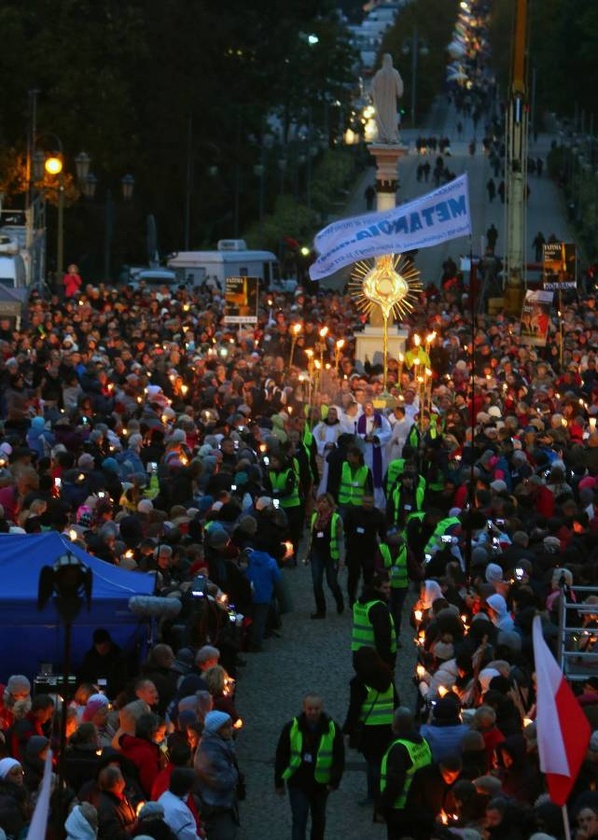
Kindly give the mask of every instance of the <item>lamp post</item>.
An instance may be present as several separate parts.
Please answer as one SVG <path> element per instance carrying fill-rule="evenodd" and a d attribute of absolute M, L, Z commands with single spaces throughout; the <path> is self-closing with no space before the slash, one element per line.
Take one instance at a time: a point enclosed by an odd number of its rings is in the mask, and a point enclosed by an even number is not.
<path fill-rule="evenodd" d="M 411 127 L 414 128 L 416 123 L 416 105 L 417 83 L 418 59 L 420 54 L 423 58 L 428 54 L 429 50 L 426 42 L 419 37 L 417 27 L 418 26 L 414 26 L 411 38 L 404 41 L 401 52 L 405 55 L 411 55 L 411 83 Z"/>
<path fill-rule="evenodd" d="M 111 281 L 111 262 L 114 225 L 114 209 L 115 205 L 111 190 L 107 187 L 105 202 L 104 262 L 104 276 L 107 281 Z M 76 160 L 77 164 L 77 173 L 82 186 L 82 191 L 86 199 L 93 200 L 96 193 L 98 181 L 97 177 L 90 171 L 91 158 L 85 153 L 81 153 Z M 133 195 L 135 180 L 131 174 L 126 174 L 120 179 L 122 198 L 125 202 L 131 202 Z"/>
<path fill-rule="evenodd" d="M 62 141 L 56 135 L 52 135 L 57 145 L 57 150 L 49 154 L 39 149 L 34 152 L 32 164 L 33 182 L 40 182 L 44 176 L 44 172 L 53 177 L 58 177 L 57 192 L 57 245 L 56 272 L 57 282 L 63 275 L 64 251 L 64 175 L 63 171 L 64 165 Z"/>

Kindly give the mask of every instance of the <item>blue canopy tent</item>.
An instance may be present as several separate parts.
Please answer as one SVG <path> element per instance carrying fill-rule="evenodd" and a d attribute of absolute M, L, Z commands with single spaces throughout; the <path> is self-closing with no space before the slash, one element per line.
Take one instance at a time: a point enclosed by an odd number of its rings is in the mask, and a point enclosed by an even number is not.
<path fill-rule="evenodd" d="M 128 601 L 134 595 L 153 595 L 155 584 L 154 575 L 124 570 L 88 554 L 56 531 L 35 535 L 0 535 L 0 682 L 4 682 L 11 673 L 23 673 L 31 678 L 40 672 L 40 663 L 51 663 L 55 673 L 60 673 L 63 659 L 64 629 L 51 599 L 41 612 L 37 609 L 38 586 L 41 569 L 45 566 L 53 566 L 58 557 L 70 551 L 93 571 L 91 610 L 83 606 L 73 625 L 72 638 L 71 671 L 76 671 L 86 651 L 91 647 L 93 630 L 99 627 L 106 628 L 117 643 L 131 655 L 142 646 L 147 637 L 148 619 L 141 619 L 128 609 Z"/>

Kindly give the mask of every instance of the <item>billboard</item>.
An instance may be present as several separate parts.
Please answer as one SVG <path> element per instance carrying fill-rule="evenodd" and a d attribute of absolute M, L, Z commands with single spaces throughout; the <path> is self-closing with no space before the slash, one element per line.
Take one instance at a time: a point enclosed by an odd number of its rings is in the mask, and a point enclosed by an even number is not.
<path fill-rule="evenodd" d="M 543 247 L 542 282 L 545 291 L 556 291 L 568 289 L 573 289 L 577 288 L 576 255 L 576 244 L 557 242 L 555 243 L 545 243 Z"/>
<path fill-rule="evenodd" d="M 240 277 L 227 277 L 225 281 L 224 324 L 257 324 L 259 285 L 259 278 L 242 276 Z"/>

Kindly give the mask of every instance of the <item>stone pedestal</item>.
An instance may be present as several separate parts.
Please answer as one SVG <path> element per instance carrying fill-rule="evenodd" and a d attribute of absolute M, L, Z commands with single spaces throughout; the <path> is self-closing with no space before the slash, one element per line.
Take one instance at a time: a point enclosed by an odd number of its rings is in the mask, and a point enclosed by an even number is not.
<path fill-rule="evenodd" d="M 376 160 L 377 211 L 390 210 L 396 206 L 396 195 L 398 187 L 398 163 L 400 158 L 408 154 L 408 147 L 401 145 L 389 145 L 373 143 L 368 145 L 369 150 Z M 356 359 L 364 363 L 367 357 L 372 364 L 383 364 L 384 360 L 383 351 L 383 326 L 369 323 L 365 328 L 363 332 L 356 335 Z M 408 335 L 407 331 L 398 328 L 394 325 L 389 325 L 388 336 L 388 354 L 397 360 L 399 353 L 405 353 L 406 342 Z"/>
<path fill-rule="evenodd" d="M 367 325 L 362 333 L 356 333 L 356 340 L 355 358 L 363 364 L 368 359 L 371 364 L 384 364 L 383 345 L 383 327 Z M 388 352 L 390 357 L 397 359 L 400 353 L 405 353 L 408 331 L 389 325 L 388 336 Z"/>
<path fill-rule="evenodd" d="M 376 161 L 377 211 L 389 210 L 396 206 L 396 193 L 399 185 L 398 178 L 398 163 L 400 158 L 408 154 L 408 147 L 400 145 L 386 145 L 373 143 L 368 145 L 368 149 Z"/>

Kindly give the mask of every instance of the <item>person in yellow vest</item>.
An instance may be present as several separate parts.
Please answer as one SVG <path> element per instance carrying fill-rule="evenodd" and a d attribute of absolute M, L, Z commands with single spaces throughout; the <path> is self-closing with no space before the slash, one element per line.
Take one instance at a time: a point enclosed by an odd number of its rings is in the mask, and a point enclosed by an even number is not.
<path fill-rule="evenodd" d="M 364 495 L 373 495 L 374 489 L 372 471 L 365 465 L 363 453 L 357 445 L 348 446 L 346 459 L 341 468 L 337 499 L 340 513 L 344 520 L 351 507 L 361 506 Z"/>
<path fill-rule="evenodd" d="M 429 745 L 416 729 L 413 712 L 405 707 L 399 707 L 394 714 L 392 728 L 394 739 L 382 759 L 380 771 L 380 793 L 375 808 L 376 815 L 381 816 L 386 822 L 388 840 L 399 840 L 404 836 L 411 836 L 411 831 L 405 808 L 410 787 L 415 773 L 420 769 L 432 763 L 432 755 Z"/>
<path fill-rule="evenodd" d="M 392 723 L 395 709 L 400 703 L 390 670 L 373 647 L 363 647 L 355 653 L 355 675 L 350 682 L 350 702 L 342 732 L 349 737 L 349 746 L 357 750 L 365 757 L 367 773 L 367 798 L 357 804 L 363 806 L 374 805 L 379 791 L 380 763 L 392 739 Z"/>
<path fill-rule="evenodd" d="M 292 815 L 292 840 L 306 840 L 308 818 L 311 812 L 311 840 L 323 840 L 326 826 L 326 807 L 329 794 L 338 788 L 344 771 L 345 758 L 343 738 L 340 726 L 325 713 L 323 701 L 320 696 L 311 693 L 304 696 L 301 714 L 295 717 L 283 727 L 277 744 L 275 763 L 275 788 L 278 795 L 283 796 L 287 785 Z"/>
<path fill-rule="evenodd" d="M 353 604 L 353 624 L 351 646 L 354 668 L 356 653 L 362 647 L 374 647 L 388 667 L 394 671 L 397 650 L 396 639 L 396 633 L 393 620 L 389 610 L 389 603 L 391 591 L 390 577 L 386 569 L 374 573 L 370 583 L 364 586 L 362 596 Z"/>
<path fill-rule="evenodd" d="M 303 507 L 300 492 L 300 480 L 297 465 L 280 450 L 273 450 L 270 454 L 268 471 L 265 482 L 266 490 L 273 500 L 274 506 L 285 512 L 287 518 L 289 539 L 293 545 L 293 554 L 288 565 L 296 565 L 297 548 L 303 532 Z"/>
<path fill-rule="evenodd" d="M 404 529 L 410 517 L 414 514 L 423 511 L 425 502 L 427 485 L 425 478 L 415 472 L 411 463 L 397 479 L 387 497 L 386 517 L 389 528 Z"/>
<path fill-rule="evenodd" d="M 313 588 L 316 605 L 316 611 L 311 615 L 311 619 L 323 619 L 326 615 L 326 601 L 323 588 L 324 573 L 329 588 L 335 598 L 338 615 L 344 611 L 344 600 L 338 581 L 338 570 L 345 567 L 345 545 L 342 519 L 337 512 L 333 497 L 329 494 L 323 494 L 318 497 L 315 510 L 311 517 L 309 542 L 306 556 L 311 564 Z"/>
<path fill-rule="evenodd" d="M 389 574 L 391 587 L 390 598 L 390 611 L 394 624 L 398 648 L 402 646 L 399 640 L 402 620 L 402 612 L 409 585 L 410 579 L 417 579 L 421 578 L 421 573 L 409 550 L 407 543 L 401 534 L 396 532 L 388 534 L 385 541 L 380 543 L 378 547 L 378 555 L 376 559 L 376 566 L 383 569 Z"/>

